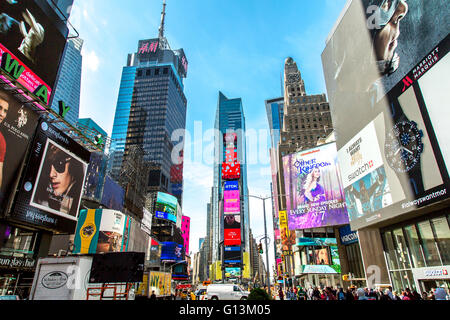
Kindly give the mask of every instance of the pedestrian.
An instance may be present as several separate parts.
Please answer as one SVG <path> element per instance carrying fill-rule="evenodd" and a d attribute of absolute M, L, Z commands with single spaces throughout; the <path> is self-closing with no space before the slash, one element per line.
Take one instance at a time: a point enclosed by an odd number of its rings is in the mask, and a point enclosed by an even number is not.
<path fill-rule="evenodd" d="M 358 300 L 368 300 L 367 296 L 366 298 L 366 293 L 364 289 L 363 288 L 359 288 L 359 290 L 358 288 L 356 292 L 357 294 Z"/>
<path fill-rule="evenodd" d="M 282 289 L 281 286 L 278 293 L 279 297 L 280 300 L 284 300 L 284 294 Z"/>
<path fill-rule="evenodd" d="M 346 292 L 345 299 L 347 301 L 354 301 L 355 299 L 355 298 L 351 289 L 349 287 Z"/>
<path fill-rule="evenodd" d="M 155 292 L 153 289 L 151 296 L 150 295 L 150 300 L 156 300 L 156 297 Z"/>
<path fill-rule="evenodd" d="M 306 293 L 302 287 L 300 287 L 297 293 L 297 296 L 298 300 L 306 300 Z"/>
<path fill-rule="evenodd" d="M 435 300 L 447 300 L 447 295 L 444 288 L 437 288 L 435 292 Z"/>
<path fill-rule="evenodd" d="M 402 294 L 402 300 L 411 300 L 411 299 L 408 295 L 406 291 L 403 291 Z"/>
<path fill-rule="evenodd" d="M 422 291 L 422 299 L 425 300 L 429 300 L 428 294 L 425 290 L 423 293 Z"/>
<path fill-rule="evenodd" d="M 337 295 L 339 301 L 340 300 L 345 300 L 346 298 L 345 294 L 344 293 L 343 288 L 340 288 Z"/>
<path fill-rule="evenodd" d="M 392 300 L 400 300 L 402 299 L 398 296 L 397 291 L 393 291 L 393 296 Z"/>

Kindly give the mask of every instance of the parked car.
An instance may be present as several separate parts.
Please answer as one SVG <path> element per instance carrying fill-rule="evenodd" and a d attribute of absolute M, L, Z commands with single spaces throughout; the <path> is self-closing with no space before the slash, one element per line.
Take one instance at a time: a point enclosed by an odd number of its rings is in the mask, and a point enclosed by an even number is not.
<path fill-rule="evenodd" d="M 235 284 L 210 284 L 207 288 L 207 299 L 210 300 L 246 300 L 250 292 L 244 290 L 239 286 Z"/>

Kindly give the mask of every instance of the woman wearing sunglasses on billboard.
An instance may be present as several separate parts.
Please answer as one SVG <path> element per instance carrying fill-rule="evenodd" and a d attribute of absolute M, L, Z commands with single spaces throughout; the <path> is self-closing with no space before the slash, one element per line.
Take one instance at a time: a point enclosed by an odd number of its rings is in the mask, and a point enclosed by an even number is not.
<path fill-rule="evenodd" d="M 38 187 L 35 197 L 34 202 L 38 204 L 68 215 L 76 217 L 79 201 L 81 194 L 84 175 L 84 168 L 82 163 L 54 145 L 50 144 L 44 161 L 42 171 L 39 178 Z"/>

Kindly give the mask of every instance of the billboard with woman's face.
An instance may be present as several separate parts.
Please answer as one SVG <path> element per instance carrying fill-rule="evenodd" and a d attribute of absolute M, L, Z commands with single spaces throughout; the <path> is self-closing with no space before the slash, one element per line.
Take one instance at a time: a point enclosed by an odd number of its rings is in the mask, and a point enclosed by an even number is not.
<path fill-rule="evenodd" d="M 445 108 L 450 98 L 448 87 L 449 60 L 448 53 L 450 47 L 449 24 L 450 8 L 445 0 L 426 1 L 418 0 L 355 0 L 350 3 L 330 37 L 322 56 L 325 77 L 335 132 L 339 158 L 352 228 L 357 230 L 448 198 L 450 155 L 450 142 L 448 131 L 449 108 Z"/>
<path fill-rule="evenodd" d="M 90 157 L 90 152 L 76 142 L 57 128 L 44 120 L 40 120 L 27 162 L 26 168 L 19 184 L 19 192 L 17 192 L 11 216 L 11 220 L 17 220 L 23 223 L 54 231 L 74 233 L 75 229 L 88 164 Z"/>
<path fill-rule="evenodd" d="M 327 226 L 339 225 L 348 223 L 344 192 L 341 181 L 337 158 L 336 144 L 332 143 L 315 148 L 303 151 L 283 157 L 283 163 L 287 206 L 288 224 L 290 230 L 311 228 Z"/>
<path fill-rule="evenodd" d="M 47 211 L 71 220 L 76 220 L 78 215 L 78 209 L 80 204 L 83 185 L 87 167 L 86 163 L 69 151 L 48 138 L 44 150 L 44 155 L 41 161 L 37 178 L 30 205 L 42 210 Z"/>

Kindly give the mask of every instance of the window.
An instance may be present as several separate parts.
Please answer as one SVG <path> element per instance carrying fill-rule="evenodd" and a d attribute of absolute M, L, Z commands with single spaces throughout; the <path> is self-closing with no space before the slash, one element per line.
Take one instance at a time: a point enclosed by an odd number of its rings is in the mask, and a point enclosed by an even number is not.
<path fill-rule="evenodd" d="M 450 231 L 448 223 L 446 217 L 439 217 L 431 221 L 434 228 L 437 240 L 437 243 L 442 261 L 443 265 L 450 265 Z"/>
<path fill-rule="evenodd" d="M 406 236 L 406 239 L 408 243 L 408 247 L 409 247 L 413 265 L 414 268 L 420 268 L 425 267 L 425 263 L 420 244 L 419 238 L 415 224 L 404 228 Z"/>
<path fill-rule="evenodd" d="M 155 75 L 159 75 L 159 69 L 155 69 Z"/>
<path fill-rule="evenodd" d="M 439 256 L 439 255 L 431 226 L 429 221 L 425 221 L 418 224 L 418 230 L 422 239 L 423 251 L 425 259 L 427 266 L 440 266 L 441 262 Z"/>
<path fill-rule="evenodd" d="M 396 254 L 395 247 L 393 242 L 391 230 L 383 234 L 383 238 L 386 255 L 389 267 L 392 271 L 394 269 L 398 269 L 398 263 L 396 258 Z"/>

